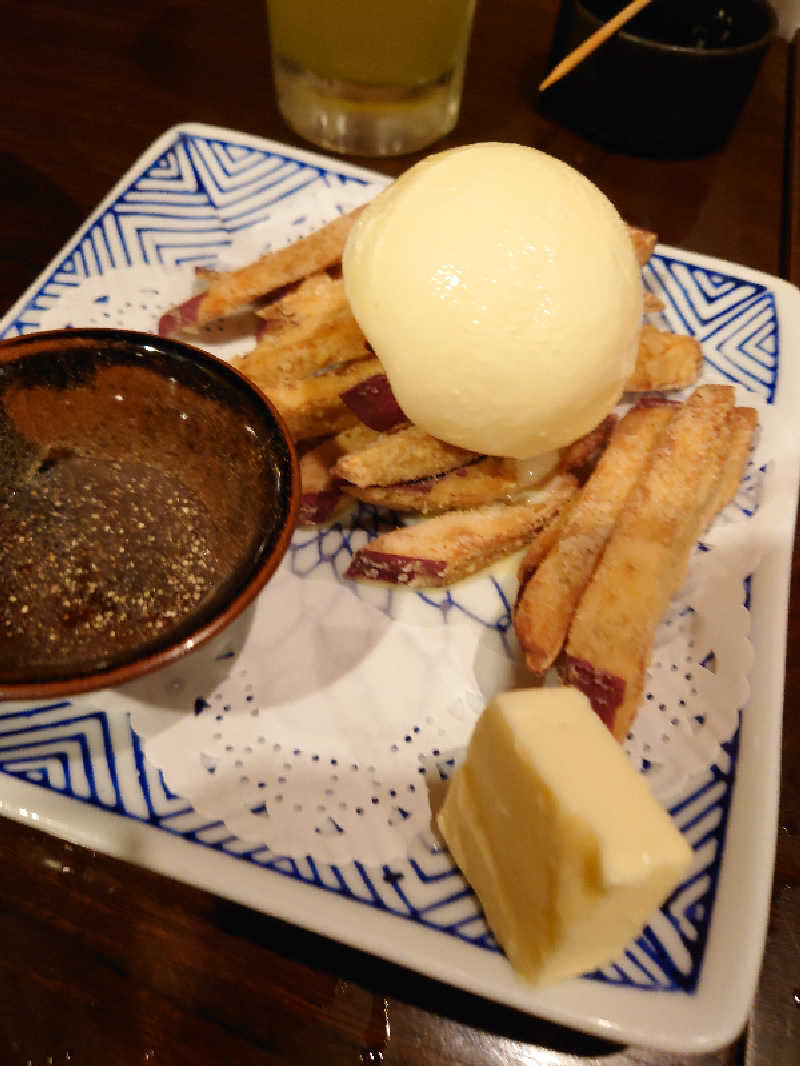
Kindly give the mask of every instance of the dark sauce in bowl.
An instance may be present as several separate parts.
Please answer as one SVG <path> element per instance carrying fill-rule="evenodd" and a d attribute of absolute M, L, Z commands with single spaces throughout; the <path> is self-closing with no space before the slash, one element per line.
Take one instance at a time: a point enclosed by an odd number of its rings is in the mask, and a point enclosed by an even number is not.
<path fill-rule="evenodd" d="M 221 577 L 219 533 L 207 506 L 177 478 L 141 463 L 74 456 L 50 462 L 0 502 L 0 573 L 5 574 L 5 594 L 0 602 L 0 672 L 12 673 L 21 661 L 33 666 L 73 663 L 76 659 L 103 665 L 128 648 L 140 646 L 168 633 L 197 609 L 216 587 Z"/>
<path fill-rule="evenodd" d="M 759 40 L 770 28 L 762 7 L 751 0 L 651 0 L 651 3 L 626 24 L 622 32 L 645 39 L 679 47 L 704 50 L 712 50 L 741 47 Z M 584 7 L 605 22 L 625 6 L 615 0 L 584 0 Z"/>

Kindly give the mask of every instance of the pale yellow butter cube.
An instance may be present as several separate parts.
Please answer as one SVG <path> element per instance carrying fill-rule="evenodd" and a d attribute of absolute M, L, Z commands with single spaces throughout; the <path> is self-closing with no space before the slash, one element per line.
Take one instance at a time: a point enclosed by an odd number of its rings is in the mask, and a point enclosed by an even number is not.
<path fill-rule="evenodd" d="M 545 984 L 584 973 L 617 958 L 688 871 L 692 850 L 580 691 L 566 687 L 514 691 L 496 697 L 485 709 L 474 730 L 464 765 L 454 774 L 437 821 L 452 855 L 480 899 L 487 921 L 516 971 L 531 980 Z"/>

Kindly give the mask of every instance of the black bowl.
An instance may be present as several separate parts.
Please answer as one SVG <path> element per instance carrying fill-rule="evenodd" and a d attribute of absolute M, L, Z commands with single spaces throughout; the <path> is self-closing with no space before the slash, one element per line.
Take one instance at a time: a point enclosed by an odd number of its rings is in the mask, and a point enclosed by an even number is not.
<path fill-rule="evenodd" d="M 776 14 L 767 0 L 726 0 L 725 4 L 691 3 L 686 0 L 656 0 L 554 85 L 540 93 L 537 107 L 602 146 L 630 154 L 659 158 L 692 157 L 716 150 L 726 143 L 754 81 L 777 24 Z M 548 64 L 549 70 L 625 5 L 617 0 L 562 0 Z"/>
<path fill-rule="evenodd" d="M 217 634 L 252 601 L 276 568 L 288 546 L 296 518 L 299 495 L 297 456 L 281 418 L 263 394 L 228 364 L 185 343 L 122 330 L 76 329 L 25 335 L 0 344 L 0 699 L 69 695 L 127 681 L 174 660 Z"/>

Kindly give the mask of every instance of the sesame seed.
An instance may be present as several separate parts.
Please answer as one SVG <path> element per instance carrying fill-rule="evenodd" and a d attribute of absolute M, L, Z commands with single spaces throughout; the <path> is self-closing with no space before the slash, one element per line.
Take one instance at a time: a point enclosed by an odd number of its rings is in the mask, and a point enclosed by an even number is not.
<path fill-rule="evenodd" d="M 0 601 L 0 619 L 4 635 L 0 651 L 0 664 L 26 662 L 62 663 L 104 661 L 178 625 L 212 594 L 222 576 L 217 560 L 222 553 L 219 531 L 204 504 L 173 477 L 143 463 L 89 459 L 74 455 L 53 464 L 0 500 L 0 568 L 9 592 Z"/>

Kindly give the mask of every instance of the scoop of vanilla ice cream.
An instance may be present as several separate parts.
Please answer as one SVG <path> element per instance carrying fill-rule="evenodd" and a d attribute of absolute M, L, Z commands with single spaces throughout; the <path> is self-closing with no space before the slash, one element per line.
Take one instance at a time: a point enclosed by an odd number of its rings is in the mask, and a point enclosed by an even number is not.
<path fill-rule="evenodd" d="M 643 308 L 641 274 L 626 227 L 610 201 L 585 177 L 562 162 L 532 148 L 503 143 L 483 143 L 450 150 L 428 157 L 405 173 L 368 206 L 353 226 L 343 256 L 345 289 L 355 318 L 384 366 L 394 394 L 407 416 L 428 432 L 452 444 L 483 453 L 525 458 L 562 446 L 594 427 L 617 403 L 633 367 Z"/>

